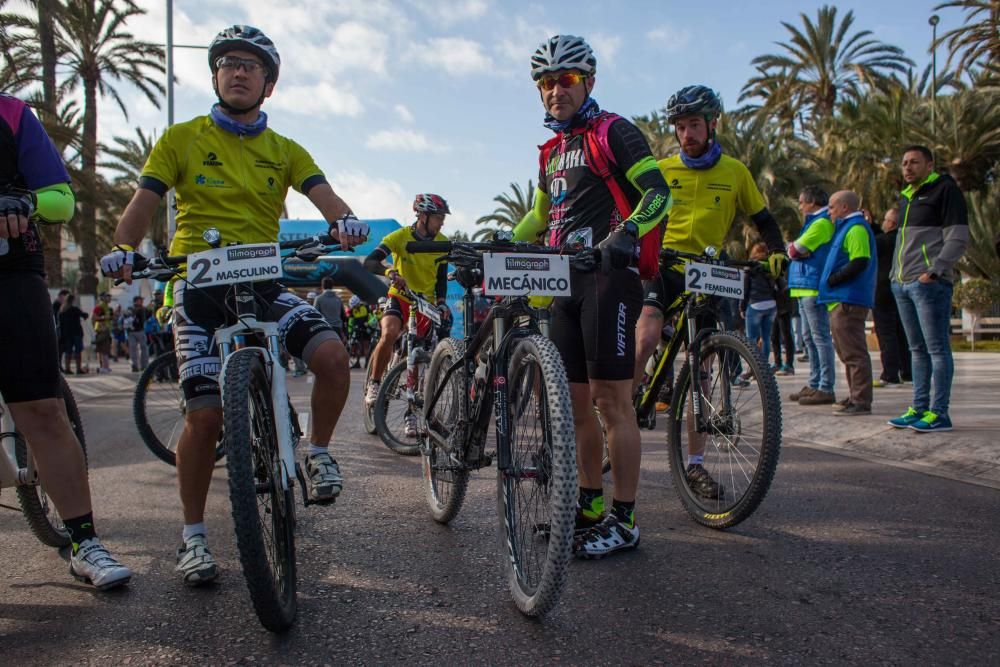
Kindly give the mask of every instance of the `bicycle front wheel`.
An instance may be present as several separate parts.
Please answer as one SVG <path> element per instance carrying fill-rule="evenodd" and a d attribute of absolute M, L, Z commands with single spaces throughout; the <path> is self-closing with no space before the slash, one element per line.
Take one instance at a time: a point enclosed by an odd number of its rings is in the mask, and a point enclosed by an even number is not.
<path fill-rule="evenodd" d="M 268 377 L 260 355 L 244 353 L 229 358 L 224 379 L 224 423 L 231 504 L 241 565 L 255 610 L 263 626 L 273 632 L 282 632 L 290 627 L 296 615 L 296 571 L 294 541 L 294 495 L 290 484 L 282 484 L 288 477 L 282 469 Z"/>
<path fill-rule="evenodd" d="M 463 388 L 460 374 L 456 372 L 451 375 L 436 401 L 427 408 L 427 430 L 449 442 L 448 448 L 426 435 L 420 435 L 427 438 L 422 461 L 426 498 L 433 518 L 440 523 L 448 523 L 456 516 L 464 501 L 469 477 L 469 470 L 464 461 L 465 443 L 459 442 L 454 431 L 461 417 Z M 439 391 L 446 372 L 464 353 L 464 343 L 459 339 L 447 338 L 438 343 L 430 362 L 427 377 L 426 397 L 429 401 Z"/>
<path fill-rule="evenodd" d="M 568 383 L 559 352 L 547 337 L 533 335 L 522 339 L 515 344 L 505 378 L 499 376 L 495 381 L 508 383 L 508 400 L 503 407 L 509 432 L 496 431 L 499 460 L 504 462 L 503 448 L 509 453 L 509 464 L 498 470 L 498 504 L 503 562 L 514 601 L 520 611 L 529 616 L 542 616 L 553 607 L 561 594 L 572 550 L 577 494 L 577 479 L 574 425 Z"/>
<path fill-rule="evenodd" d="M 42 483 L 18 486 L 16 492 L 23 513 L 33 534 L 45 545 L 58 548 L 62 548 L 71 545 L 71 537 L 55 509 L 50 503 Z M 63 403 L 73 432 L 83 452 L 85 464 L 87 454 L 84 432 L 81 417 L 73 395 L 65 378 L 60 375 L 60 383 Z M 15 457 L 18 467 L 28 466 L 29 446 L 19 434 L 15 434 Z"/>
<path fill-rule="evenodd" d="M 389 370 L 383 378 L 377 400 L 374 407 L 374 420 L 377 431 L 384 444 L 390 449 L 398 454 L 412 457 L 420 453 L 416 437 L 417 414 L 407 398 L 406 383 L 407 368 L 405 359 Z M 412 435 L 407 434 L 407 429 L 411 430 Z"/>
<path fill-rule="evenodd" d="M 692 374 L 689 362 L 684 364 L 677 378 L 669 417 L 668 438 L 669 460 L 675 488 L 686 511 L 699 524 L 718 529 L 735 526 L 750 516 L 766 496 L 775 472 L 780 452 L 782 423 L 779 394 L 776 381 L 766 362 L 741 336 L 726 332 L 715 332 L 701 343 L 700 387 L 702 394 L 701 402 L 707 433 L 694 433 L 692 428 L 691 391 Z M 700 467 L 685 464 L 698 455 L 703 457 Z"/>
<path fill-rule="evenodd" d="M 179 381 L 179 372 L 175 351 L 170 351 L 157 355 L 140 376 L 133 396 L 133 417 L 141 438 L 151 452 L 159 459 L 172 466 L 176 466 L 176 450 L 184 425 L 186 413 L 186 403 Z M 216 450 L 216 461 L 220 460 L 225 454 L 221 433 Z"/>

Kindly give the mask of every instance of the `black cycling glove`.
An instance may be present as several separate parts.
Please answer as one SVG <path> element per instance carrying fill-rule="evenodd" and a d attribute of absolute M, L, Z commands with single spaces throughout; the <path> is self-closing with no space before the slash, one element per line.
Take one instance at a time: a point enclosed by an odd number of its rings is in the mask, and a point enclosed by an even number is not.
<path fill-rule="evenodd" d="M 613 269 L 617 270 L 628 268 L 632 264 L 635 257 L 635 250 L 638 239 L 638 228 L 634 223 L 626 221 L 613 230 L 606 238 L 597 245 L 601 253 L 601 261 L 602 271 L 606 273 Z"/>
<path fill-rule="evenodd" d="M 21 192 L 17 193 L 9 193 L 0 195 L 0 216 L 19 215 L 30 218 L 35 211 L 36 201 L 34 193 L 28 192 Z"/>

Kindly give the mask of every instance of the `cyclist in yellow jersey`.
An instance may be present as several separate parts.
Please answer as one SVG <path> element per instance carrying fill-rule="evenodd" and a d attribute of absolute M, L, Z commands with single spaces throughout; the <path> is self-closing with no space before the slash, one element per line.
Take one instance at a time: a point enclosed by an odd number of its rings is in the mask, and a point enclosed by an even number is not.
<path fill-rule="evenodd" d="M 450 212 L 447 202 L 440 195 L 424 193 L 417 195 L 413 204 L 417 217 L 413 225 L 395 231 L 386 236 L 381 243 L 366 259 L 364 265 L 371 273 L 388 277 L 391 283 L 387 304 L 381 319 L 381 335 L 372 356 L 370 378 L 365 398 L 367 405 L 375 404 L 380 384 L 390 359 L 394 345 L 408 317 L 410 304 L 400 291 L 406 288 L 437 304 L 444 318 L 451 317 L 445 302 L 447 287 L 447 263 L 437 263 L 437 256 L 432 253 L 407 253 L 406 244 L 411 241 L 447 241 L 447 237 L 441 233 L 445 218 Z M 418 335 L 423 336 L 430 334 L 430 321 L 418 316 Z M 383 262 L 391 254 L 395 265 L 387 267 Z M 408 422 L 407 433 L 411 430 Z"/>
<path fill-rule="evenodd" d="M 787 263 L 779 226 L 769 211 L 747 168 L 737 160 L 724 154 L 714 135 L 723 106 L 717 94 L 707 86 L 694 85 L 683 88 L 671 97 L 667 106 L 668 123 L 673 124 L 680 149 L 680 154 L 657 162 L 674 198 L 663 238 L 663 247 L 690 253 L 703 253 L 708 246 L 721 248 L 738 212 L 750 216 L 771 252 L 767 264 L 772 274 L 779 275 Z M 661 267 L 659 275 L 646 283 L 643 307 L 636 329 L 636 352 L 634 386 L 641 381 L 647 361 L 660 339 L 666 311 L 684 291 L 684 273 L 676 267 Z M 716 497 L 720 488 L 703 468 L 700 450 L 692 438 L 688 469 L 693 488 L 708 497 Z"/>
<path fill-rule="evenodd" d="M 289 186 L 306 195 L 332 226 L 331 233 L 345 248 L 363 241 L 369 232 L 334 191 L 304 148 L 267 128 L 267 117 L 259 107 L 274 92 L 281 60 L 273 42 L 257 28 L 237 24 L 220 32 L 207 49 L 213 85 L 219 100 L 208 115 L 169 128 L 154 146 L 134 194 L 114 234 L 115 248 L 101 259 L 103 273 L 131 281 L 134 248 L 144 237 L 161 198 L 171 188 L 176 188 L 177 232 L 171 244 L 170 254 L 187 254 L 209 248 L 201 235 L 208 227 L 217 227 L 224 242 L 257 243 L 277 241 L 282 206 Z M 218 567 L 207 546 L 204 511 L 215 462 L 216 441 L 223 424 L 218 377 L 221 365 L 213 335 L 228 286 L 187 290 L 181 280 L 173 288 L 172 319 L 181 383 L 186 402 L 185 426 L 177 447 L 177 467 L 184 522 L 176 569 L 187 585 L 199 585 L 217 578 Z M 292 355 L 303 360 L 317 377 L 312 391 L 310 444 L 305 463 L 312 500 L 331 503 L 344 485 L 338 465 L 327 450 L 349 389 L 348 356 L 340 339 L 318 311 L 274 281 L 254 283 L 255 293 L 270 305 L 261 316 L 279 323 L 283 344 Z"/>

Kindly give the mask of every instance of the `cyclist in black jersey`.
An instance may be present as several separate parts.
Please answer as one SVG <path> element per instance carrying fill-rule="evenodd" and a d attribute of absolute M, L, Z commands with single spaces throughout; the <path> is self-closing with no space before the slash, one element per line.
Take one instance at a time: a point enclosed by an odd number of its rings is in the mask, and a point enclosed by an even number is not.
<path fill-rule="evenodd" d="M 640 438 L 631 401 L 631 383 L 635 353 L 634 332 L 642 301 L 642 288 L 636 262 L 638 241 L 644 234 L 657 232 L 669 209 L 670 193 L 642 133 L 628 120 L 602 111 L 591 95 L 595 82 L 596 59 L 589 45 L 580 37 L 558 34 L 539 46 L 531 60 L 531 71 L 546 112 L 545 125 L 557 135 L 543 149 L 534 208 L 515 229 L 516 240 L 534 240 L 547 230 L 550 246 L 576 240 L 601 250 L 601 269 L 590 273 L 572 272 L 570 297 L 556 298 L 552 307 L 551 335 L 563 358 L 570 385 L 578 447 L 580 499 L 577 521 L 579 535 L 573 549 L 579 557 L 594 558 L 637 546 L 640 534 L 633 513 L 640 468 Z M 613 503 L 605 517 L 602 478 L 603 436 L 593 408 L 596 403 L 607 428 L 612 463 Z M 595 168 L 601 161 L 610 167 L 610 178 L 603 177 Z M 615 190 L 628 200 L 622 203 Z"/>
<path fill-rule="evenodd" d="M 67 223 L 74 211 L 74 196 L 69 187 L 70 179 L 59 153 L 26 103 L 6 95 L 0 95 L 0 323 L 0 391 L 18 429 L 29 443 L 43 485 L 72 539 L 70 573 L 103 591 L 129 582 L 132 572 L 112 557 L 96 535 L 84 454 L 68 419 L 62 395 L 54 318 L 45 281 L 42 241 L 36 223 Z"/>

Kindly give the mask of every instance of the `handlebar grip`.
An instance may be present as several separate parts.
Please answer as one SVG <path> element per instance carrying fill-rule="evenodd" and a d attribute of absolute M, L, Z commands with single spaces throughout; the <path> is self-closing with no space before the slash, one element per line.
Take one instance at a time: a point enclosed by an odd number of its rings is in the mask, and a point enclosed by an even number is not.
<path fill-rule="evenodd" d="M 411 253 L 447 253 L 451 251 L 454 244 L 450 241 L 411 241 L 406 244 L 406 250 Z"/>

